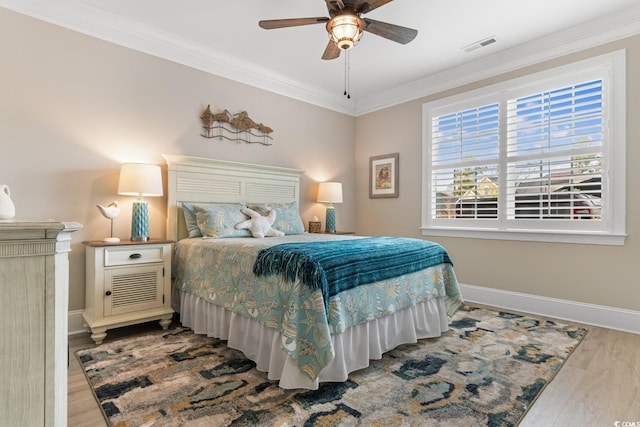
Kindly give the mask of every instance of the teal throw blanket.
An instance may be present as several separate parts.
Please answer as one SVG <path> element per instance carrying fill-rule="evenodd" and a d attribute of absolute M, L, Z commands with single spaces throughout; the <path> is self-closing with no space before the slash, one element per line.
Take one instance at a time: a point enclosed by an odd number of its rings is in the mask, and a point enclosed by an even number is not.
<path fill-rule="evenodd" d="M 314 289 L 321 289 L 325 300 L 325 307 L 328 311 L 329 298 L 344 290 L 414 272 L 444 263 L 454 264 L 445 249 L 437 243 L 419 239 L 384 237 L 371 237 L 345 240 L 299 243 L 285 243 L 261 250 L 256 259 L 253 270 L 257 276 L 280 274 L 292 282 L 299 278 L 303 284 Z"/>

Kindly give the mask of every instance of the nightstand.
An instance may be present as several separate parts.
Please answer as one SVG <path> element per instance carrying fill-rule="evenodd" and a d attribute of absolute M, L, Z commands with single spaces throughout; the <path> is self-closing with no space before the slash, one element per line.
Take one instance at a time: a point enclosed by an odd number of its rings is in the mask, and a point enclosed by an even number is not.
<path fill-rule="evenodd" d="M 172 320 L 173 312 L 171 305 L 171 256 L 172 240 L 150 240 L 145 242 L 135 241 L 123 241 L 115 243 L 108 243 L 100 241 L 86 241 L 82 243 L 86 246 L 86 274 L 85 307 L 83 314 L 85 324 L 92 332 L 91 338 L 100 345 L 106 336 L 106 330 L 138 323 L 158 320 L 163 329 L 167 329 Z"/>

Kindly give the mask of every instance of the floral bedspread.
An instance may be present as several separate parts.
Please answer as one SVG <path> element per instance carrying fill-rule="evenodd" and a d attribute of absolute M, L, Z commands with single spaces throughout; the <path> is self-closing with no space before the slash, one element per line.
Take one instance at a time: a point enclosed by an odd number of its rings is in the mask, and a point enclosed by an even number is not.
<path fill-rule="evenodd" d="M 295 359 L 300 370 L 314 380 L 322 368 L 331 362 L 335 356 L 331 338 L 331 334 L 340 334 L 348 327 L 390 314 L 435 297 L 445 297 L 449 316 L 463 303 L 453 269 L 450 264 L 443 264 L 413 273 L 348 290 L 332 297 L 326 310 L 323 296 L 319 290 L 313 290 L 298 281 L 291 282 L 279 276 L 256 277 L 253 273 L 253 266 L 258 253 L 263 248 L 283 243 L 338 239 L 360 238 L 356 236 L 340 236 L 317 234 L 303 234 L 274 238 L 257 239 L 248 238 L 204 239 L 200 238 L 184 239 L 177 243 L 174 261 L 174 286 L 183 291 L 192 293 L 205 300 L 252 319 L 281 332 L 283 349 Z"/>

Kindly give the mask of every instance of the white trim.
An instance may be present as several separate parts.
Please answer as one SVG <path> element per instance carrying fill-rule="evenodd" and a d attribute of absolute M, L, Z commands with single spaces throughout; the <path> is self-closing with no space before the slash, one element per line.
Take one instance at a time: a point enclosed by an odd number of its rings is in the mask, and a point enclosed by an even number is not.
<path fill-rule="evenodd" d="M 127 22 L 104 11 L 78 1 L 61 6 L 49 0 L 0 0 L 0 6 L 20 13 L 104 40 L 265 90 L 342 113 L 358 116 L 427 96 L 483 79 L 563 56 L 640 33 L 640 4 L 589 22 L 496 53 L 422 78 L 415 81 L 350 102 L 346 101 L 342 95 L 326 93 L 254 64 L 249 65 L 242 60 L 185 40 L 178 40 L 156 29 Z"/>
<path fill-rule="evenodd" d="M 422 105 L 422 200 L 421 229 L 422 235 L 490 239 L 553 242 L 587 244 L 624 245 L 626 236 L 626 107 L 626 48 L 615 51 L 483 87 L 466 92 L 427 102 Z M 607 218 L 601 222 L 583 222 L 569 223 L 561 221 L 516 220 L 499 222 L 500 218 L 496 220 L 468 220 L 433 218 L 431 162 L 432 117 L 488 103 L 501 94 L 523 91 L 530 92 L 532 86 L 559 87 L 566 81 L 579 81 L 583 78 L 591 79 L 599 76 L 608 88 L 603 96 L 603 101 L 608 107 L 605 117 L 609 122 L 603 146 L 603 157 L 607 164 L 602 170 L 609 174 L 606 180 L 607 201 L 611 207 Z M 503 149 L 506 142 L 502 133 L 499 146 Z M 500 161 L 504 161 L 504 152 L 502 152 Z M 506 125 L 501 124 L 501 133 Z"/>
<path fill-rule="evenodd" d="M 640 4 L 610 15 L 510 48 L 427 76 L 421 79 L 399 86 L 387 91 L 381 91 L 372 96 L 356 100 L 356 116 L 362 115 L 375 111 L 442 92 L 484 79 L 571 54 L 593 47 L 625 38 L 640 33 Z"/>
<path fill-rule="evenodd" d="M 466 302 L 475 303 L 533 314 L 607 328 L 636 334 L 640 334 L 640 311 L 636 311 L 567 300 L 553 298 L 464 284 L 460 284 L 461 293 Z"/>
<path fill-rule="evenodd" d="M 84 320 L 82 316 L 83 310 L 68 311 L 68 335 L 73 335 L 83 333 L 88 333 L 88 330 L 84 326 Z"/>
<path fill-rule="evenodd" d="M 511 231 L 497 230 L 470 229 L 439 227 L 421 227 L 421 234 L 425 236 L 452 237 L 499 240 L 526 241 L 561 243 L 588 244 L 619 246 L 625 245 L 626 234 L 578 232 L 570 232 L 553 230 L 543 231 L 509 230 Z"/>
<path fill-rule="evenodd" d="M 0 0 L 0 6 L 51 23 L 132 49 L 238 82 L 342 113 L 353 115 L 354 103 L 348 100 L 340 93 L 328 93 L 262 66 L 185 39 L 178 38 L 173 35 L 110 13 L 102 9 L 79 2 L 58 4 L 54 1 L 42 0 Z"/>

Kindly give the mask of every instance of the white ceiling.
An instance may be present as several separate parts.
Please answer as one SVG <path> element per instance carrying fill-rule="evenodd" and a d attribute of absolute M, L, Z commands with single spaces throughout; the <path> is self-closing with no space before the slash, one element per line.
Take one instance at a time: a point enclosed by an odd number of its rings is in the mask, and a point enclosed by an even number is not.
<path fill-rule="evenodd" d="M 640 33 L 640 2 L 636 0 L 430 0 L 396 0 L 364 15 L 369 18 L 418 29 L 418 37 L 408 45 L 401 45 L 368 33 L 364 34 L 359 44 L 351 50 L 351 100 L 344 98 L 344 54 L 338 59 L 326 62 L 321 59 L 328 38 L 323 24 L 264 31 L 256 23 L 262 19 L 328 16 L 324 0 L 245 0 L 241 1 L 197 0 L 0 0 L 0 6 L 106 40 L 291 97 L 353 115 L 358 115 L 494 74 L 605 42 Z M 465 54 L 461 48 L 491 36 L 498 42 Z"/>

